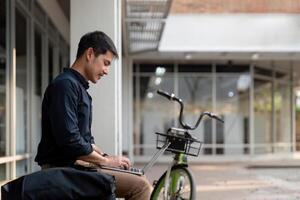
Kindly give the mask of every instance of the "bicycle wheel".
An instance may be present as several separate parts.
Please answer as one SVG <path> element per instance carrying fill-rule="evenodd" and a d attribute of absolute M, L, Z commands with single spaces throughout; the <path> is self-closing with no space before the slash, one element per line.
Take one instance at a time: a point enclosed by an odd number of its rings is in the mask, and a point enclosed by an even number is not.
<path fill-rule="evenodd" d="M 193 177 L 191 173 L 186 167 L 182 166 L 174 166 L 171 170 L 171 171 L 169 179 L 169 184 L 168 195 L 167 199 L 164 199 L 165 184 L 165 180 L 166 172 L 160 178 L 155 186 L 155 187 L 151 195 L 151 200 L 194 200 L 195 198 L 195 193 L 196 191 Z"/>

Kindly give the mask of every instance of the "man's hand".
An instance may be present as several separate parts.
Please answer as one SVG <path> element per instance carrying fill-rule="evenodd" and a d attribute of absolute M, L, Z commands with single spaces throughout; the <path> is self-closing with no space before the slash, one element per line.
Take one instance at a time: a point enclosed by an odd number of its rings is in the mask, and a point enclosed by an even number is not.
<path fill-rule="evenodd" d="M 97 167 L 97 165 L 103 165 L 108 166 L 115 167 L 123 169 L 129 169 L 129 168 L 131 165 L 130 161 L 128 158 L 121 156 L 108 156 L 104 159 L 99 162 L 99 159 L 94 160 L 90 159 L 87 159 L 87 156 L 83 156 L 76 160 L 75 164 L 80 165 L 87 167 Z M 98 157 L 99 155 L 99 154 L 95 152 Z M 91 156 L 90 154 L 89 158 Z"/>
<path fill-rule="evenodd" d="M 91 144 L 93 149 L 93 151 L 91 154 L 83 156 L 78 157 L 77 159 L 80 160 L 85 161 L 89 163 L 92 163 L 96 165 L 103 165 L 120 168 L 125 169 L 129 169 L 129 168 L 131 165 L 130 161 L 128 158 L 121 156 L 103 156 L 103 152 L 94 144 Z"/>
<path fill-rule="evenodd" d="M 88 162 L 81 160 L 76 160 L 74 164 L 76 165 L 85 166 L 83 167 L 88 167 L 97 168 L 97 165 L 90 162 Z"/>
<path fill-rule="evenodd" d="M 94 151 L 95 151 L 101 155 L 103 154 L 103 153 L 100 148 L 95 145 L 96 144 L 91 144 L 92 147 Z"/>
<path fill-rule="evenodd" d="M 107 162 L 104 164 L 106 165 L 114 167 L 116 167 L 124 169 L 129 169 L 129 168 L 131 165 L 130 160 L 128 158 L 121 156 L 107 156 L 109 157 L 105 157 L 107 158 Z"/>

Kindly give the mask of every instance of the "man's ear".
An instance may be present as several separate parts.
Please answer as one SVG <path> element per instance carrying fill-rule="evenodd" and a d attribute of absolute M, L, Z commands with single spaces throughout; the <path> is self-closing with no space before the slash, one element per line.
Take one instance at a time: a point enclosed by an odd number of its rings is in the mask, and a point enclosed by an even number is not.
<path fill-rule="evenodd" d="M 91 59 L 94 54 L 93 47 L 92 49 L 91 47 L 87 49 L 86 52 L 86 59 L 87 61 L 91 60 Z"/>

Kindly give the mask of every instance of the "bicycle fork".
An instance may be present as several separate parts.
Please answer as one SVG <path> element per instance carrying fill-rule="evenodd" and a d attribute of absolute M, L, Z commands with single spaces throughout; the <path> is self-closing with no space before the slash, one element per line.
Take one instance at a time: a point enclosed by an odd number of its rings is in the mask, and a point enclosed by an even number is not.
<path fill-rule="evenodd" d="M 168 192 L 170 183 L 170 179 L 169 179 L 172 168 L 177 162 L 175 161 L 173 161 L 168 167 L 165 179 L 165 183 L 164 188 L 165 188 L 164 193 L 164 200 L 169 200 L 167 199 L 168 195 Z"/>
<path fill-rule="evenodd" d="M 165 179 L 164 188 L 165 188 L 164 193 L 164 200 L 168 200 L 168 195 L 170 183 L 170 179 L 169 179 L 171 174 L 172 168 L 173 166 L 182 164 L 186 165 L 187 163 L 187 157 L 185 155 L 181 154 L 176 154 L 174 159 L 173 161 L 168 167 Z M 176 185 L 172 185 L 172 190 L 176 190 L 175 189 Z M 171 180 L 175 183 L 178 181 L 176 180 Z M 177 179 L 176 175 L 175 174 L 173 178 L 175 178 Z M 171 191 L 173 192 L 175 191 Z"/>

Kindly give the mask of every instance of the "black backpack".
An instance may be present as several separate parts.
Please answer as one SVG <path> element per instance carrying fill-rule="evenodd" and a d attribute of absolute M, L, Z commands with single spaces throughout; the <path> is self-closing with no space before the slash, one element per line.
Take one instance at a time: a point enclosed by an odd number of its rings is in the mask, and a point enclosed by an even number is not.
<path fill-rule="evenodd" d="M 65 167 L 63 168 L 52 168 L 32 173 L 33 174 L 26 175 L 9 182 L 1 187 L 1 199 L 4 200 L 72 200 L 78 199 L 83 200 L 94 200 L 98 199 L 110 200 L 115 199 L 115 180 L 113 176 L 99 172 L 78 170 L 70 167 Z"/>

